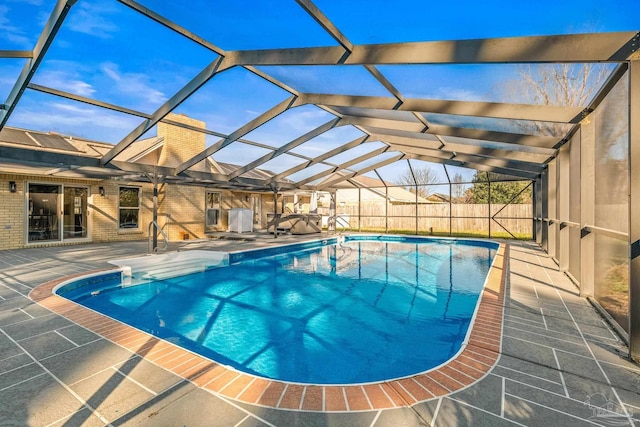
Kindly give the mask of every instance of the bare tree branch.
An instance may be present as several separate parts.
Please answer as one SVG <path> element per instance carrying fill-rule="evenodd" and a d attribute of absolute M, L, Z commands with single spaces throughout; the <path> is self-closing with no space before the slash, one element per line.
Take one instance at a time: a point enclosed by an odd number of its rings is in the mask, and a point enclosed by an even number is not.
<path fill-rule="evenodd" d="M 438 182 L 438 177 L 432 168 L 428 166 L 418 168 L 414 168 L 413 173 L 408 168 L 394 180 L 394 183 L 404 186 L 409 191 L 415 193 L 417 184 L 417 194 L 421 197 L 427 198 L 433 191 L 429 186 Z M 413 179 L 415 174 L 415 180 Z"/>

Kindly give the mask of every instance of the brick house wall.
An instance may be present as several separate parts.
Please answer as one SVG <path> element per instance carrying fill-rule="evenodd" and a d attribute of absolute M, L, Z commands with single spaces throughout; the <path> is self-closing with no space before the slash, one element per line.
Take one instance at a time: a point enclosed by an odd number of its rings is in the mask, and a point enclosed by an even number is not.
<path fill-rule="evenodd" d="M 172 125 L 162 122 L 157 123 L 157 137 L 164 137 L 164 145 L 160 154 L 159 165 L 173 167 L 180 165 L 205 149 L 206 141 L 206 134 Z M 166 118 L 176 122 L 183 123 L 195 127 L 205 129 L 206 127 L 204 122 L 190 118 L 184 115 L 170 113 Z"/>
<path fill-rule="evenodd" d="M 24 209 L 24 190 L 23 177 L 16 175 L 0 175 L 0 249 L 17 248 L 23 246 L 24 234 L 24 221 L 23 217 Z M 17 193 L 11 193 L 9 189 L 9 181 L 15 181 L 17 185 Z"/>
<path fill-rule="evenodd" d="M 36 175 L 0 174 L 0 250 L 30 247 L 69 245 L 87 242 L 110 242 L 140 240 L 148 239 L 148 226 L 153 217 L 153 184 L 110 180 L 72 179 Z M 56 241 L 27 242 L 26 229 L 27 183 L 58 184 L 65 186 L 88 187 L 88 216 L 87 221 L 88 239 L 67 239 Z M 191 239 L 205 237 L 205 191 L 216 191 L 221 193 L 222 200 L 219 224 L 213 231 L 226 231 L 228 227 L 228 209 L 241 207 L 251 208 L 251 193 L 229 191 L 210 187 L 170 184 L 159 184 L 158 189 L 158 224 L 168 236 L 170 241 L 182 240 L 186 234 Z M 164 138 L 164 144 L 157 155 L 144 156 L 148 159 L 158 159 L 159 165 L 174 167 L 191 158 L 206 148 L 206 134 L 158 122 L 158 136 Z M 138 221 L 139 229 L 119 229 L 119 189 L 122 185 L 141 188 L 141 203 Z M 273 212 L 272 193 L 262 193 L 261 198 L 261 214 L 260 223 L 254 229 L 261 229 L 266 222 L 268 213 Z M 197 127 L 205 128 L 205 123 L 182 115 L 170 114 L 167 118 Z M 11 193 L 9 189 L 9 181 L 17 182 L 17 192 Z M 100 195 L 99 187 L 104 188 L 104 196 Z M 194 168 L 203 168 L 202 164 Z"/>

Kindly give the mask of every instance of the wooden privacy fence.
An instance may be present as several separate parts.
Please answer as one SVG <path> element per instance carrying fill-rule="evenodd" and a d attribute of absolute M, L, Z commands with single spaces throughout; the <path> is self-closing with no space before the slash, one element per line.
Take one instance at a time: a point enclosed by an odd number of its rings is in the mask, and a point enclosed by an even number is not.
<path fill-rule="evenodd" d="M 381 229 L 398 230 L 411 232 L 416 230 L 416 206 L 417 208 L 417 228 L 420 233 L 448 233 L 451 229 L 453 233 L 488 234 L 490 229 L 492 235 L 509 234 L 504 229 L 518 237 L 532 236 L 533 214 L 532 204 L 451 204 L 446 203 L 393 205 L 389 204 L 385 211 L 385 203 L 364 201 L 360 204 L 340 204 L 337 209 L 337 215 L 345 218 L 351 229 Z M 490 222 L 490 218 L 495 215 L 495 221 Z M 320 213 L 329 214 L 326 208 L 327 212 Z"/>

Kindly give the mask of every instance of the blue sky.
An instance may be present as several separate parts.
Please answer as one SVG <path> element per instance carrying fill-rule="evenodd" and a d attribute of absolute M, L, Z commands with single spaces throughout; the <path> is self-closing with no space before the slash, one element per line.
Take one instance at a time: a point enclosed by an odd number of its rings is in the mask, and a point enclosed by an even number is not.
<path fill-rule="evenodd" d="M 72 9 L 34 78 L 35 83 L 144 112 L 151 113 L 216 57 L 214 53 L 147 19 L 115 0 L 79 0 Z M 379 43 L 615 31 L 637 31 L 640 27 L 636 0 L 516 2 L 512 1 L 428 2 L 421 0 L 315 0 L 316 4 L 354 44 Z M 226 50 L 337 45 L 293 0 L 227 1 L 194 0 L 187 3 L 163 0 L 139 0 L 143 5 L 163 15 Z M 175 110 L 205 121 L 209 129 L 227 134 L 289 96 L 287 92 L 272 85 L 244 69 L 232 69 L 217 76 Z M 140 122 L 138 118 L 27 90 L 8 123 L 13 126 L 62 133 L 116 143 Z M 499 84 L 506 78 L 517 78 L 517 65 L 467 66 L 430 66 L 383 66 L 378 69 L 407 97 L 500 101 Z M 263 70 L 300 91 L 389 96 L 386 90 L 361 67 L 262 67 Z M 55 3 L 51 0 L 3 0 L 0 4 L 0 50 L 32 49 Z M 314 107 L 300 107 L 277 118 L 246 137 L 265 144 L 280 146 L 332 118 L 331 114 Z M 345 143 L 361 135 L 357 129 L 345 128 L 324 135 L 300 147 L 297 153 L 311 156 Z M 0 58 L 0 102 L 6 98 L 25 61 Z M 302 160 L 288 156 L 270 165 L 274 170 L 283 170 Z M 248 161 L 264 154 L 264 150 L 243 146 L 242 158 Z M 219 161 L 238 159 L 237 150 L 227 149 L 216 155 Z"/>

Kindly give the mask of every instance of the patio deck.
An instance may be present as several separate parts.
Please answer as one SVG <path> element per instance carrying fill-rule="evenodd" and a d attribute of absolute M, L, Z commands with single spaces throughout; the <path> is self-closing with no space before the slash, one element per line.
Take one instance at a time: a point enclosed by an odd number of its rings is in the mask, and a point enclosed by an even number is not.
<path fill-rule="evenodd" d="M 338 426 L 489 425 L 630 425 L 640 421 L 640 368 L 626 359 L 627 349 L 551 259 L 533 243 L 510 242 L 509 263 L 501 350 L 497 364 L 482 378 L 460 391 L 402 408 L 351 412 L 327 412 L 274 409 L 240 402 L 199 387 L 152 362 L 46 309 L 27 297 L 32 289 L 45 282 L 92 270 L 110 268 L 106 260 L 144 254 L 147 248 L 146 242 L 131 242 L 0 251 L 0 425 L 60 426 L 91 425 L 190 425 L 251 426 L 334 425 Z M 173 243 L 169 248 L 235 250 L 310 239 L 318 236 L 282 236 L 276 239 L 269 235 L 237 235 L 245 240 L 214 239 Z"/>

